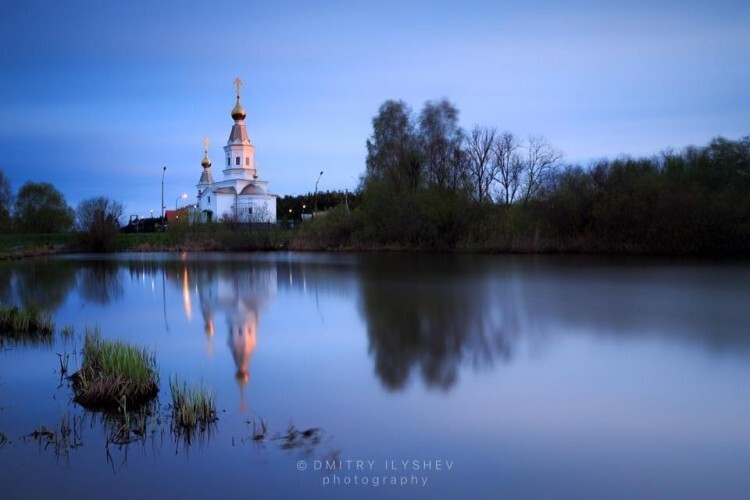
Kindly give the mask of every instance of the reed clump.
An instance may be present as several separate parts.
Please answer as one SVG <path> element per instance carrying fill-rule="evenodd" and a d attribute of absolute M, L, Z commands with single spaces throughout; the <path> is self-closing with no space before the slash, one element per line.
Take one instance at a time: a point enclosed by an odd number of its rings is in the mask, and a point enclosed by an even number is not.
<path fill-rule="evenodd" d="M 170 388 L 173 405 L 172 419 L 173 429 L 178 432 L 192 432 L 200 427 L 201 431 L 206 430 L 210 424 L 217 420 L 216 403 L 216 395 L 202 384 L 198 386 L 190 386 L 184 381 L 180 381 L 176 376 L 170 379 Z"/>
<path fill-rule="evenodd" d="M 23 309 L 16 307 L 10 307 L 0 304 L 0 334 L 13 335 L 33 334 L 48 335 L 52 335 L 55 329 L 51 316 L 48 312 L 40 310 L 33 306 Z"/>
<path fill-rule="evenodd" d="M 156 396 L 159 390 L 155 358 L 147 349 L 133 346 L 120 341 L 102 340 L 98 328 L 86 328 L 81 369 L 72 375 L 71 379 L 75 395 L 74 400 L 87 409 L 116 409 L 125 403 L 129 407 L 133 408 L 146 403 Z"/>

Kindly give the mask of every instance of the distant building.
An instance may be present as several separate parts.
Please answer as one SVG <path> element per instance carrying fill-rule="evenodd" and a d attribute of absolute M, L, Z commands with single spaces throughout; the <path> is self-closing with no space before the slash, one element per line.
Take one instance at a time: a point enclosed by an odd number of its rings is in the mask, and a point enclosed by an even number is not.
<path fill-rule="evenodd" d="M 276 207 L 277 195 L 267 192 L 268 181 L 260 181 L 254 158 L 254 147 L 249 138 L 245 124 L 246 113 L 241 104 L 240 92 L 242 81 L 237 77 L 234 82 L 236 86 L 236 103 L 230 114 L 234 121 L 227 144 L 223 148 L 225 153 L 223 180 L 214 181 L 211 171 L 212 163 L 208 156 L 208 139 L 204 140 L 204 157 L 201 163 L 203 170 L 197 185 L 198 193 L 196 208 L 198 220 L 206 222 L 224 220 L 243 222 L 274 223 L 276 219 Z"/>
<path fill-rule="evenodd" d="M 189 212 L 187 207 L 176 210 L 165 210 L 165 218 L 167 223 L 172 223 L 177 222 L 181 220 L 188 221 L 189 219 Z"/>

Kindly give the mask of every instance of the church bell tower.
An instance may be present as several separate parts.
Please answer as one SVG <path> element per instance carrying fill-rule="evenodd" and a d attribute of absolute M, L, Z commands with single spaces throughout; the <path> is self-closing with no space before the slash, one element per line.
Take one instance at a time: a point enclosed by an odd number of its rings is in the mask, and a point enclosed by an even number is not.
<path fill-rule="evenodd" d="M 249 138 L 244 121 L 246 117 L 246 113 L 241 103 L 241 91 L 242 81 L 238 76 L 234 81 L 236 89 L 236 103 L 230 114 L 234 121 L 227 144 L 224 148 L 225 153 L 224 166 L 223 172 L 225 179 L 243 179 L 252 181 L 257 179 L 254 157 L 254 147 Z"/>

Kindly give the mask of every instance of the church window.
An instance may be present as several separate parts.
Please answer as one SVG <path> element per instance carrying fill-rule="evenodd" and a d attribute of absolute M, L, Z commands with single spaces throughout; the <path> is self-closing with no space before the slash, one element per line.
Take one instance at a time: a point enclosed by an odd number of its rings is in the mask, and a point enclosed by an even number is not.
<path fill-rule="evenodd" d="M 239 156 L 235 158 L 235 163 L 237 166 L 241 165 L 241 156 L 240 158 Z"/>
<path fill-rule="evenodd" d="M 248 213 L 251 214 L 253 213 L 253 207 L 251 206 L 249 207 L 248 208 Z"/>
<path fill-rule="evenodd" d="M 231 159 L 228 155 L 227 160 L 227 166 L 231 166 Z"/>
<path fill-rule="evenodd" d="M 211 202 L 211 199 L 209 195 L 208 197 L 208 204 L 212 203 Z"/>
<path fill-rule="evenodd" d="M 245 165 L 248 166 L 250 165 L 250 159 L 251 158 L 247 157 L 245 159 Z"/>

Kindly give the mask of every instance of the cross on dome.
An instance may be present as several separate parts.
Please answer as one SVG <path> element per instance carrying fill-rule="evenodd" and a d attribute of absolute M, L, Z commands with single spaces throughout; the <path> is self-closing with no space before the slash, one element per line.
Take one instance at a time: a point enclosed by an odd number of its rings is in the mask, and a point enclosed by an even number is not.
<path fill-rule="evenodd" d="M 236 77 L 234 81 L 233 81 L 235 85 L 237 97 L 239 100 L 241 92 L 241 87 L 243 83 L 240 77 Z"/>
<path fill-rule="evenodd" d="M 235 121 L 244 120 L 246 116 L 246 114 L 241 104 L 240 98 L 241 92 L 241 87 L 243 83 L 239 76 L 234 80 L 235 88 L 236 86 L 237 101 L 231 113 L 232 117 Z"/>

